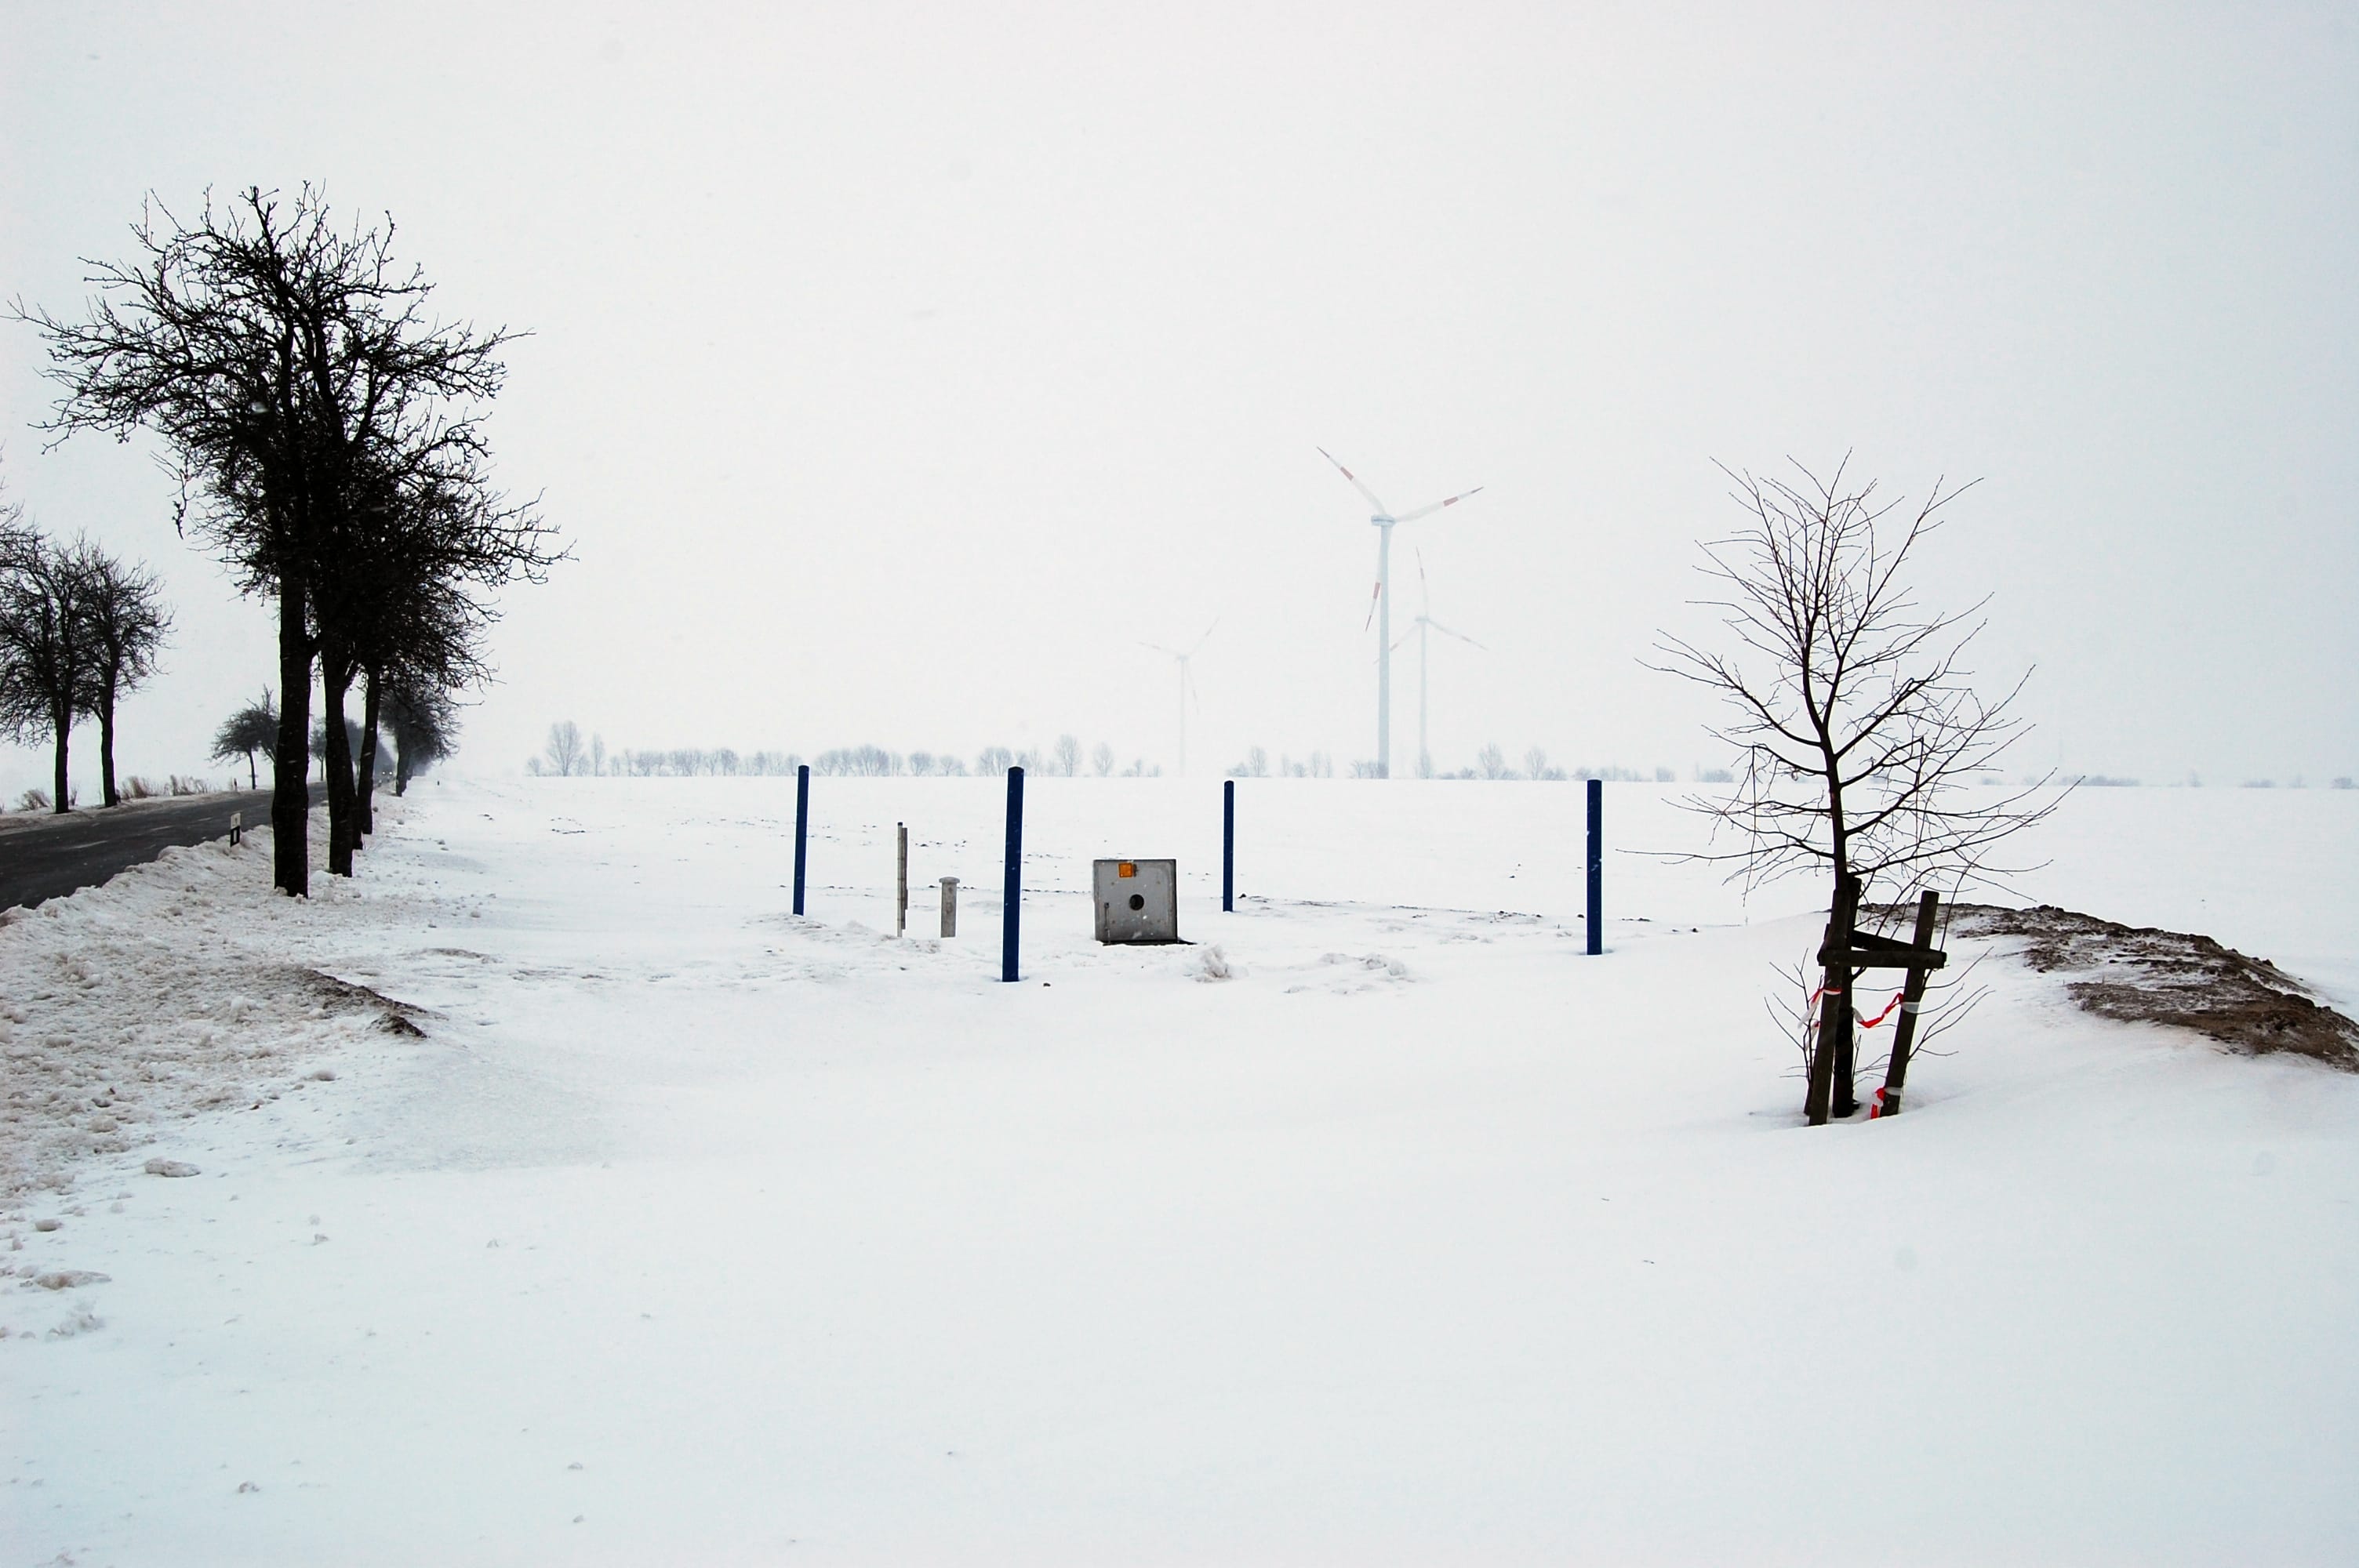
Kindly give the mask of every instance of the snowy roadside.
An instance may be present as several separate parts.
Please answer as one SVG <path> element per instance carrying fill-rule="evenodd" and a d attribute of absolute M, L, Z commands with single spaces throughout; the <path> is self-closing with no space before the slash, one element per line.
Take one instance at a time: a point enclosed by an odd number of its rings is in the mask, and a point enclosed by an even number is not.
<path fill-rule="evenodd" d="M 268 886 L 270 839 L 266 827 L 234 848 L 222 839 L 176 849 L 68 898 L 0 914 L 0 1060 L 5 1060 L 6 1093 L 0 1104 L 0 1204 L 20 1208 L 30 1194 L 70 1195 L 87 1159 L 167 1144 L 179 1126 L 201 1113 L 273 1099 L 334 1077 L 337 1054 L 357 1033 L 408 1027 L 397 1009 L 307 964 L 308 938 L 324 926 L 345 927 L 363 895 L 342 880 L 318 875 L 309 904 L 274 895 Z M 400 801 L 379 807 L 381 831 L 404 819 Z M 324 859 L 324 820 L 313 814 L 313 855 Z"/>

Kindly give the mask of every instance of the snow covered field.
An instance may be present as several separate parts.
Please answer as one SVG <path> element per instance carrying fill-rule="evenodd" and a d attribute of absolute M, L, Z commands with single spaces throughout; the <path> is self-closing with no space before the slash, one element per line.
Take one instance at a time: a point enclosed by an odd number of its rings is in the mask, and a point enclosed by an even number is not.
<path fill-rule="evenodd" d="M 1610 953 L 1582 957 L 1577 785 L 1242 784 L 1239 914 L 1217 911 L 1217 784 L 1032 780 L 1024 982 L 997 984 L 1000 787 L 995 781 L 815 780 L 810 920 L 789 917 L 791 780 L 425 782 L 394 806 L 359 878 L 300 905 L 267 894 L 267 839 L 189 850 L 0 926 L 0 1042 L 9 1072 L 0 1217 L 0 1551 L 27 1563 L 2351 1563 L 2359 1549 L 2359 1077 L 2072 1011 L 2055 981 L 1995 955 L 1990 1000 L 1917 1067 L 1900 1119 L 1804 1130 L 1793 1054 L 1762 1012 L 1774 971 L 1815 946 L 1814 888 L 1785 884 L 1745 901 L 1704 870 L 1620 852 L 1695 841 L 1655 786 L 1608 786 Z M 2112 919 L 2203 931 L 2359 1003 L 2359 794 L 2093 789 L 2067 804 L 2019 891 Z M 1186 947 L 1097 949 L 1082 893 L 1093 854 L 1180 857 Z M 912 939 L 890 935 L 893 822 L 912 827 Z M 965 879 L 959 938 L 933 939 L 933 878 Z"/>

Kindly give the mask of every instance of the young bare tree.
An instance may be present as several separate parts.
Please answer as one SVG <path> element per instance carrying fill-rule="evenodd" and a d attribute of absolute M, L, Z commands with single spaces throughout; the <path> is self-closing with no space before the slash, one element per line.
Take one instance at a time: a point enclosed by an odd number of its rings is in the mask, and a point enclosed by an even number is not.
<path fill-rule="evenodd" d="M 1714 819 L 1713 845 L 1697 858 L 1731 863 L 1749 886 L 1797 872 L 1827 875 L 1831 889 L 1820 1022 L 1810 1054 L 1806 1113 L 1813 1126 L 1854 1110 L 1854 968 L 1843 962 L 1871 889 L 1893 903 L 1921 888 L 2014 870 L 1993 863 L 1998 846 L 2055 809 L 2043 780 L 2000 799 L 1962 797 L 1956 787 L 1996 765 L 2027 726 L 2009 711 L 2024 679 L 1993 703 L 1977 695 L 1963 660 L 1983 603 L 1951 615 L 1922 608 L 1912 589 L 1913 552 L 1963 489 L 1936 483 L 1921 505 L 1879 499 L 1875 482 L 1852 481 L 1847 460 L 1824 480 L 1796 463 L 1793 481 L 1724 469 L 1748 521 L 1735 535 L 1702 546 L 1718 596 L 1701 602 L 1721 612 L 1734 646 L 1710 650 L 1668 634 L 1658 643 L 1661 669 L 1693 680 L 1722 697 L 1734 717 L 1711 732 L 1737 753 L 1737 778 L 1727 795 L 1691 796 L 1686 804 Z"/>
<path fill-rule="evenodd" d="M 1074 735 L 1066 734 L 1059 737 L 1053 748 L 1055 771 L 1062 776 L 1072 777 L 1078 773 L 1082 755 L 1082 744 Z"/>
<path fill-rule="evenodd" d="M 393 226 L 337 228 L 319 190 L 307 185 L 290 200 L 255 188 L 185 223 L 154 202 L 133 230 L 136 255 L 128 263 L 89 263 L 97 294 L 80 320 L 14 308 L 44 333 L 64 396 L 47 427 L 57 432 L 151 430 L 161 438 L 182 479 L 182 521 L 212 544 L 246 592 L 276 599 L 278 614 L 282 732 L 274 752 L 274 882 L 291 895 L 308 892 L 306 754 L 312 664 L 323 635 L 311 600 L 365 524 L 355 516 L 379 495 L 369 476 L 440 452 L 482 453 L 474 419 L 447 410 L 480 406 L 498 392 L 504 373 L 497 353 L 513 335 L 431 319 L 429 284 L 392 256 Z M 350 803 L 353 782 L 341 709 L 344 687 L 326 670 L 331 799 Z"/>
<path fill-rule="evenodd" d="M 108 807 L 119 804 L 114 759 L 117 707 L 120 697 L 152 676 L 172 622 L 155 576 L 144 566 L 130 566 L 85 541 L 69 552 L 67 567 L 82 578 L 81 597 L 92 669 L 85 711 L 98 720 L 103 801 Z"/>
<path fill-rule="evenodd" d="M 243 757 L 249 764 L 249 789 L 259 788 L 255 762 L 255 754 L 270 756 L 277 740 L 278 717 L 271 692 L 266 688 L 259 702 L 247 704 L 231 716 L 217 731 L 211 754 L 212 760 L 226 762 Z"/>

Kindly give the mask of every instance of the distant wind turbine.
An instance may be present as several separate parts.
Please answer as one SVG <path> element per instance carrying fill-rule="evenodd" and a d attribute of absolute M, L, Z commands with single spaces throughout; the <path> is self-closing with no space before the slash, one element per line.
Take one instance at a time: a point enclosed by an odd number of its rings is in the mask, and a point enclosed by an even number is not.
<path fill-rule="evenodd" d="M 1185 742 L 1187 713 L 1194 691 L 1189 663 L 1218 626 L 1217 619 L 1192 646 L 1183 653 L 1143 642 L 1140 645 L 1172 658 L 1177 662 L 1180 679 L 1180 694 L 1178 776 L 1186 777 L 1186 758 Z"/>
<path fill-rule="evenodd" d="M 1436 631 L 1485 652 L 1484 645 L 1471 637 L 1439 623 L 1430 617 L 1430 591 L 1420 550 L 1416 553 L 1420 593 L 1419 612 L 1410 623 L 1419 643 L 1419 776 L 1430 776 L 1430 756 L 1428 739 L 1429 633 Z M 1407 632 L 1394 646 L 1396 650 L 1409 639 Z"/>
<path fill-rule="evenodd" d="M 1389 633 L 1389 541 L 1393 526 L 1431 514 L 1481 492 L 1481 486 L 1399 515 L 1392 514 L 1379 497 L 1321 447 L 1320 451 L 1375 509 L 1370 522 L 1379 529 L 1378 577 L 1375 588 L 1370 617 L 1378 622 L 1377 776 L 1389 778 L 1390 665 L 1391 640 Z"/>

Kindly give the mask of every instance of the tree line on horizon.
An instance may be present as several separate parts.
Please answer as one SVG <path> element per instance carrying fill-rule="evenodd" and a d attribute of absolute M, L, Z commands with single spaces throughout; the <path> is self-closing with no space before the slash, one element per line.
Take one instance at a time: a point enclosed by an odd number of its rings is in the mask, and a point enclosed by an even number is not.
<path fill-rule="evenodd" d="M 526 761 L 525 771 L 532 776 L 791 776 L 806 764 L 819 775 L 949 777 L 999 774 L 1013 765 L 1047 776 L 1083 776 L 1084 753 L 1079 738 L 1066 734 L 1047 750 L 988 746 L 978 752 L 972 767 L 961 753 L 919 750 L 904 753 L 870 744 L 824 751 L 807 758 L 794 752 L 761 750 L 742 753 L 733 748 L 608 749 L 602 735 L 584 735 L 577 722 L 563 719 L 550 726 L 542 752 Z M 1103 741 L 1089 755 L 1087 763 L 1099 776 L 1159 777 L 1161 769 L 1138 758 L 1117 772 L 1115 752 Z"/>
<path fill-rule="evenodd" d="M 992 776 L 1014 765 L 1045 777 L 1159 777 L 1163 770 L 1140 759 L 1117 769 L 1117 755 L 1106 741 L 1086 751 L 1078 737 L 1066 733 L 1046 750 L 984 747 L 971 765 L 960 753 L 917 751 L 902 753 L 871 744 L 829 750 L 806 758 L 799 752 L 768 750 L 742 752 L 731 748 L 608 749 L 602 735 L 585 734 L 574 720 L 552 723 L 541 752 L 526 762 L 527 775 L 566 777 L 792 776 L 804 764 L 821 776 L 911 777 Z M 1477 766 L 1454 773 L 1422 772 L 1419 776 L 1435 779 L 1564 781 L 1594 778 L 1618 782 L 1673 782 L 1678 775 L 1669 768 L 1554 767 L 1538 746 L 1526 752 L 1521 771 L 1508 764 L 1502 749 L 1494 742 L 1478 754 Z M 1266 749 L 1256 745 L 1224 775 L 1233 778 L 1332 778 L 1335 774 L 1330 754 L 1315 751 L 1300 760 L 1283 755 L 1273 763 Z M 1695 769 L 1696 783 L 1730 783 L 1727 770 Z M 1375 777 L 1374 763 L 1354 763 L 1352 777 Z"/>

